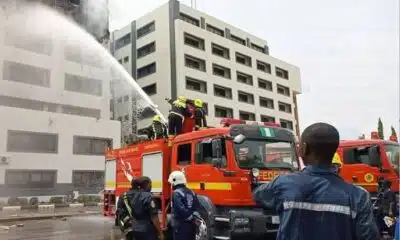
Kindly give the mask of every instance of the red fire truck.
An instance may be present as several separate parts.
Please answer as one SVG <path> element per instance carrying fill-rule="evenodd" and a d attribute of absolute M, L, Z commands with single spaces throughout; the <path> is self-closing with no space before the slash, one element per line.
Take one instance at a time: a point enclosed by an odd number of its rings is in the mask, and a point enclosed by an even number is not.
<path fill-rule="evenodd" d="M 104 211 L 104 216 L 114 216 L 116 203 L 119 195 L 130 188 L 130 180 L 143 175 L 151 178 L 153 182 L 153 187 L 152 191 L 160 211 L 160 220 L 165 231 L 169 229 L 170 204 L 171 188 L 167 181 L 170 171 L 179 170 L 184 172 L 188 181 L 187 186 L 196 192 L 205 211 L 201 213 L 208 226 L 209 239 L 229 239 L 234 235 L 244 234 L 253 236 L 276 232 L 279 224 L 279 218 L 274 209 L 262 209 L 255 205 L 252 199 L 252 191 L 258 184 L 272 180 L 276 176 L 298 169 L 295 137 L 291 130 L 285 129 L 274 123 L 266 123 L 248 122 L 232 119 L 223 119 L 220 127 L 185 133 L 170 140 L 164 139 L 144 142 L 106 152 Z"/>

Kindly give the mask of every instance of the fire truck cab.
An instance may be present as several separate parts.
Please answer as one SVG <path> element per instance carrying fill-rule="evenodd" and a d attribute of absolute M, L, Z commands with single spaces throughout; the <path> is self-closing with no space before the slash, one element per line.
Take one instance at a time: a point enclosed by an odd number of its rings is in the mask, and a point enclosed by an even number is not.
<path fill-rule="evenodd" d="M 236 235 L 243 235 L 256 236 L 276 232 L 279 225 L 279 217 L 274 209 L 263 209 L 257 206 L 252 199 L 252 190 L 262 183 L 268 182 L 278 175 L 285 174 L 298 169 L 295 136 L 290 130 L 282 128 L 275 124 L 265 123 L 246 122 L 232 119 L 224 119 L 220 122 L 224 127 L 212 128 L 186 133 L 178 136 L 169 142 L 163 139 L 141 143 L 123 148 L 110 151 L 106 153 L 106 187 L 110 186 L 109 191 L 104 198 L 104 215 L 114 215 L 114 207 L 119 195 L 129 188 L 129 179 L 143 175 L 150 177 L 154 183 L 152 191 L 159 204 L 161 222 L 165 230 L 169 228 L 171 187 L 167 181 L 170 172 L 177 170 L 184 171 L 188 182 L 187 186 L 196 192 L 203 208 L 201 214 L 206 221 L 208 228 L 209 239 L 228 239 Z M 108 172 L 107 166 L 111 166 L 110 171 L 115 171 L 115 180 L 107 179 L 108 175 L 112 178 L 113 173 Z M 116 164 L 107 164 L 112 161 Z"/>

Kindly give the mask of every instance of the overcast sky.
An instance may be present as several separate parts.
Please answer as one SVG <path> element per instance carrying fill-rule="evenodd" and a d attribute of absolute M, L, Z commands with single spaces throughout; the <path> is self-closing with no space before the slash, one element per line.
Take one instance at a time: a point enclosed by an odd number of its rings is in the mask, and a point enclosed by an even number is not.
<path fill-rule="evenodd" d="M 385 138 L 389 135 L 391 125 L 399 130 L 400 109 L 399 88 L 399 0 L 338 0 L 332 1 L 310 0 L 197 0 L 197 9 L 231 24 L 268 41 L 271 55 L 300 67 L 303 91 L 299 98 L 300 125 L 301 129 L 317 121 L 332 123 L 339 129 L 342 138 L 354 138 L 363 133 L 367 134 L 376 129 L 378 116 L 382 118 L 385 130 Z M 110 0 L 110 30 L 118 29 L 168 1 L 166 0 Z M 180 0 L 190 6 L 190 0 Z"/>

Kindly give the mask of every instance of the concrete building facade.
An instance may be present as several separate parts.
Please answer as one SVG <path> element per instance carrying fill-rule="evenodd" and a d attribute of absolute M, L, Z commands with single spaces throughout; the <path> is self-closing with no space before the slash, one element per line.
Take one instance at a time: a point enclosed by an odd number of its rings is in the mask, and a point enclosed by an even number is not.
<path fill-rule="evenodd" d="M 104 183 L 104 151 L 106 147 L 120 147 L 120 122 L 110 120 L 110 72 L 101 58 L 69 44 L 68 39 L 56 39 L 49 36 L 31 35 L 19 29 L 10 29 L 8 25 L 7 11 L 12 11 L 14 5 L 8 5 L 4 8 L 0 8 L 0 133 L 0 198 L 30 196 L 39 196 L 42 201 L 49 197 L 58 195 L 63 196 L 74 190 L 84 194 L 95 194 L 102 190 Z"/>
<path fill-rule="evenodd" d="M 204 13 L 189 7 L 175 0 L 170 0 L 168 3 L 143 16 L 122 29 L 115 31 L 111 34 L 112 47 L 111 52 L 159 107 L 162 113 L 166 115 L 171 106 L 163 99 L 184 95 L 191 99 L 200 98 L 205 102 L 208 110 L 208 125 L 217 126 L 221 118 L 228 117 L 246 120 L 282 123 L 283 127 L 289 128 L 299 134 L 296 96 L 301 93 L 300 68 L 269 55 L 269 50 L 267 42 L 248 33 Z M 115 117 L 121 121 L 126 131 L 131 131 L 132 119 L 130 114 L 133 108 L 129 94 L 120 89 L 116 89 L 114 99 Z M 138 129 L 142 128 L 151 123 L 151 113 L 147 113 L 141 118 L 138 124 Z"/>

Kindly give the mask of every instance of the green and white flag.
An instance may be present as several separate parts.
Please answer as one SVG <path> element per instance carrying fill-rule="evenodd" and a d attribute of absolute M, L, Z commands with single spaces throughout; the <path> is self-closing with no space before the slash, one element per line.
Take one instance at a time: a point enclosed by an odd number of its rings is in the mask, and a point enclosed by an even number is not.
<path fill-rule="evenodd" d="M 268 128 L 260 128 L 261 135 L 264 137 L 275 137 L 275 133 L 274 129 Z"/>

